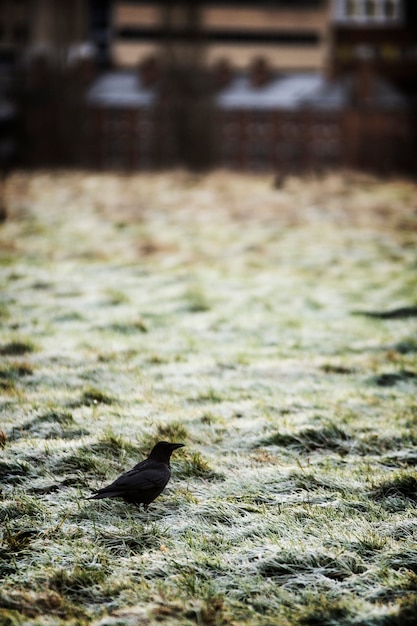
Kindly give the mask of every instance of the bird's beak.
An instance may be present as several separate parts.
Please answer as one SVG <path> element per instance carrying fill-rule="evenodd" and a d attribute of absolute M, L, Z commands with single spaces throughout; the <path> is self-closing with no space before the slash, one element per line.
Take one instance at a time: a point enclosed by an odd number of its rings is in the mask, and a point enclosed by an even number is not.
<path fill-rule="evenodd" d="M 171 445 L 172 449 L 174 450 L 185 446 L 185 444 L 179 443 L 174 443 L 172 444 Z"/>

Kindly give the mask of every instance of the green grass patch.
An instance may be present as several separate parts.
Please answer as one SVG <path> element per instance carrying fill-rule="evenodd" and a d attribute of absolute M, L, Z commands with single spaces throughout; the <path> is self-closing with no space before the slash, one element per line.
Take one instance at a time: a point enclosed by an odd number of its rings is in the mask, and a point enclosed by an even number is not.
<path fill-rule="evenodd" d="M 215 471 L 209 462 L 198 452 L 189 452 L 185 451 L 181 456 L 180 460 L 175 464 L 175 474 L 180 478 L 190 478 L 194 477 L 199 478 L 203 478 L 207 480 L 223 478 L 223 474 Z"/>
<path fill-rule="evenodd" d="M 24 462 L 16 461 L 6 461 L 0 460 L 0 479 L 6 482 L 10 481 L 14 482 L 18 482 L 23 479 L 23 477 L 29 474 L 30 469 L 28 463 Z"/>
<path fill-rule="evenodd" d="M 88 406 L 95 406 L 101 404 L 108 405 L 112 405 L 116 401 L 115 398 L 97 388 L 93 387 L 89 387 L 83 390 L 79 403 L 75 402 L 74 407 L 81 405 Z"/>
<path fill-rule="evenodd" d="M 145 333 L 148 332 L 148 328 L 146 324 L 143 320 L 140 319 L 133 322 L 117 323 L 113 323 L 104 329 L 113 332 L 128 335 L 133 335 L 139 332 Z"/>
<path fill-rule="evenodd" d="M 158 549 L 165 546 L 166 541 L 169 541 L 169 535 L 156 525 L 150 525 L 137 523 L 127 528 L 121 534 L 114 529 L 101 532 L 98 538 L 99 543 L 105 547 L 108 552 L 115 556 L 123 557 L 127 558 L 133 555 L 139 555 L 146 551 Z"/>
<path fill-rule="evenodd" d="M 288 448 L 292 448 L 308 452 L 320 450 L 332 450 L 342 454 L 347 454 L 355 445 L 355 438 L 346 433 L 347 432 L 343 429 L 333 424 L 323 428 L 307 428 L 293 434 L 277 433 L 271 435 L 262 441 L 262 445 L 276 445 Z"/>
<path fill-rule="evenodd" d="M 71 453 L 63 456 L 56 461 L 54 465 L 54 470 L 60 474 L 77 473 L 81 474 L 83 476 L 105 476 L 110 468 L 108 464 L 103 465 L 103 460 L 95 454 L 93 449 L 89 448 L 81 448 Z"/>
<path fill-rule="evenodd" d="M 382 373 L 371 378 L 371 382 L 379 386 L 384 387 L 390 387 L 398 384 L 404 382 L 415 382 L 417 379 L 417 373 L 407 370 L 401 370 L 397 372 L 390 372 Z"/>
<path fill-rule="evenodd" d="M 109 429 L 101 436 L 97 442 L 90 445 L 85 448 L 85 451 L 97 454 L 101 454 L 105 457 L 110 457 L 123 458 L 126 454 L 131 455 L 138 455 L 139 451 L 138 447 L 127 440 L 122 435 L 118 435 Z"/>
<path fill-rule="evenodd" d="M 281 550 L 278 554 L 260 559 L 257 569 L 261 576 L 269 578 L 275 578 L 282 582 L 292 578 L 300 577 L 300 586 L 307 575 L 323 576 L 332 580 L 341 581 L 349 577 L 353 574 L 358 574 L 362 573 L 367 569 L 356 558 L 349 555 L 339 555 L 337 556 L 314 552 L 288 553 L 282 553 Z"/>
<path fill-rule="evenodd" d="M 156 423 L 152 432 L 142 438 L 145 451 L 150 451 L 158 441 L 167 441 L 175 443 L 186 443 L 189 437 L 189 433 L 187 428 L 181 421 L 176 420 L 164 423 Z M 182 449 L 175 452 L 175 456 L 183 453 Z"/>
<path fill-rule="evenodd" d="M 23 424 L 18 428 L 13 428 L 10 434 L 10 440 L 17 440 L 23 437 L 33 437 L 47 440 L 60 438 L 63 439 L 78 439 L 82 436 L 88 434 L 88 429 L 77 427 L 76 423 L 71 413 L 64 411 L 48 411 L 43 414 L 39 415 Z"/>
<path fill-rule="evenodd" d="M 34 344 L 32 341 L 24 339 L 15 339 L 0 345 L 0 355 L 5 356 L 21 356 L 30 353 L 34 352 L 35 348 Z"/>
<path fill-rule="evenodd" d="M 417 503 L 417 472 L 409 473 L 402 472 L 382 481 L 377 485 L 374 488 L 371 493 L 372 497 L 382 501 L 391 498 L 403 498 Z"/>
<path fill-rule="evenodd" d="M 184 298 L 186 302 L 186 307 L 189 312 L 194 313 L 198 313 L 205 312 L 210 310 L 211 306 L 208 299 L 202 290 L 200 286 L 192 286 L 187 289 L 184 294 Z"/>

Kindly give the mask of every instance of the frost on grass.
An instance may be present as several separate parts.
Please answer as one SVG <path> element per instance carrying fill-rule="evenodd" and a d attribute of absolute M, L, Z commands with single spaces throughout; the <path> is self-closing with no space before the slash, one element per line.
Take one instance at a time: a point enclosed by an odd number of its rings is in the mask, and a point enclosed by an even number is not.
<path fill-rule="evenodd" d="M 204 177 L 182 173 L 127 176 L 46 172 L 37 174 L 15 173 L 7 182 L 8 219 L 0 229 L 0 402 L 0 519 L 0 621 L 9 624 L 72 624 L 267 625 L 407 626 L 415 623 L 417 450 L 416 251 L 417 237 L 416 186 L 404 180 L 381 181 L 351 173 L 299 179 L 290 176 L 278 191 L 268 176 L 241 176 L 217 172 Z M 161 496 L 143 513 L 121 501 L 89 501 L 85 497 L 143 459 L 159 439 L 186 444 L 172 456 L 172 479 Z"/>

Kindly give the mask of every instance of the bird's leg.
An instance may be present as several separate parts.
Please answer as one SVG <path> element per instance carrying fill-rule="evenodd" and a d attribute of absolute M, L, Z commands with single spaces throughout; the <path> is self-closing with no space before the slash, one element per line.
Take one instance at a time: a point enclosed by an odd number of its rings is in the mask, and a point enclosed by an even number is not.
<path fill-rule="evenodd" d="M 143 504 L 143 507 L 144 511 L 147 515 L 147 522 L 149 525 L 149 504 Z"/>

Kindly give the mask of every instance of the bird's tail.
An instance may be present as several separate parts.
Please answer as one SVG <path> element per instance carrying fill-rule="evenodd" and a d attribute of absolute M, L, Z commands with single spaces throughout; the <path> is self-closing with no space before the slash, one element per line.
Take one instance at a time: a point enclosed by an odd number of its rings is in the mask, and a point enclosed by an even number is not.
<path fill-rule="evenodd" d="M 93 492 L 93 493 L 86 497 L 86 499 L 99 499 L 104 497 L 97 492 Z"/>
<path fill-rule="evenodd" d="M 94 491 L 91 495 L 86 498 L 87 499 L 99 499 L 108 498 L 119 497 L 122 495 L 120 491 L 121 490 L 113 491 L 105 489 L 101 489 L 101 490 Z"/>

